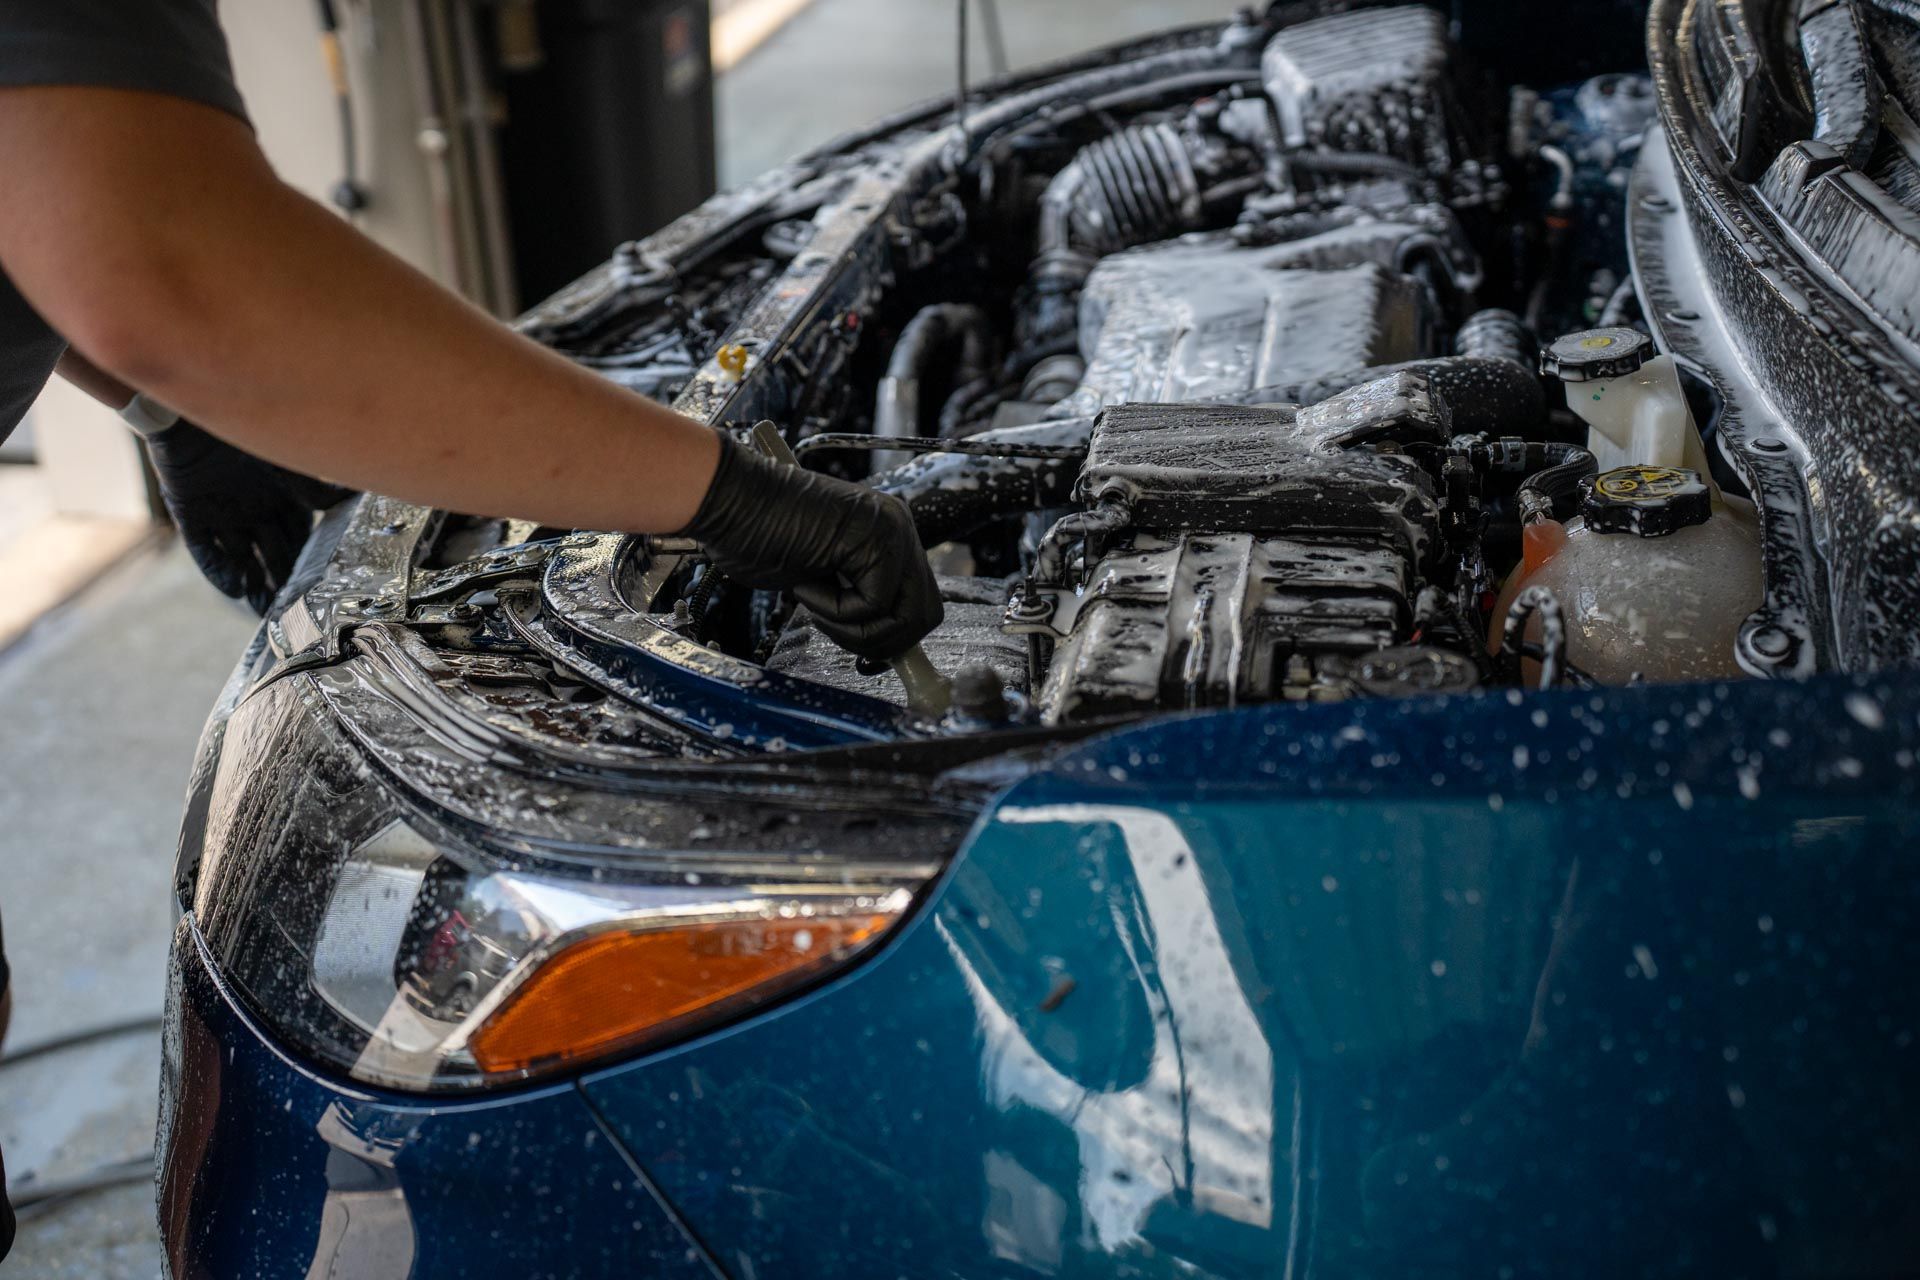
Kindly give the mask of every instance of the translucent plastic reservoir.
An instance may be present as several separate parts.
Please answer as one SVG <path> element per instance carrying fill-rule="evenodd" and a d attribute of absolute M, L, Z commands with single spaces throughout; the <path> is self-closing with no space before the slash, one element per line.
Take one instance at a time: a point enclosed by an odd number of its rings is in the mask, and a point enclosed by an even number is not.
<path fill-rule="evenodd" d="M 1578 518 L 1568 523 L 1557 551 L 1550 549 L 1559 537 L 1537 537 L 1544 555 L 1529 555 L 1538 567 L 1523 566 L 1508 585 L 1495 614 L 1495 644 L 1509 603 L 1527 586 L 1539 585 L 1553 591 L 1565 614 L 1569 662 L 1601 683 L 1674 682 L 1742 677 L 1734 653 L 1741 624 L 1762 604 L 1763 590 L 1759 535 L 1750 515 L 1722 505 L 1710 520 L 1661 537 L 1596 532 Z M 1542 626 L 1536 617 L 1527 638 L 1539 642 Z"/>

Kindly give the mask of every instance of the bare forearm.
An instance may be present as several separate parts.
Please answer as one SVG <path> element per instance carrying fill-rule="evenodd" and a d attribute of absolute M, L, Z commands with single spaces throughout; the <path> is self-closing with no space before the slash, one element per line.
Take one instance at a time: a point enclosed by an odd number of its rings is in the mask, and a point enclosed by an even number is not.
<path fill-rule="evenodd" d="M 0 255 L 23 292 L 94 364 L 250 451 L 306 473 L 424 503 L 574 526 L 642 531 L 675 531 L 693 518 L 712 474 L 719 445 L 708 429 L 632 395 L 521 338 L 390 257 L 318 206 L 271 178 L 243 128 L 191 105 L 154 100 L 131 146 L 107 157 L 72 159 L 96 123 L 107 134 L 120 127 L 109 101 L 99 122 L 91 99 L 65 103 L 67 145 L 51 156 L 20 155 L 19 132 L 0 127 L 8 152 L 0 161 L 62 163 L 45 197 L 107 221 L 99 228 L 31 224 L 5 232 Z M 101 200 L 131 201 L 140 192 L 137 230 L 98 208 Z"/>
<path fill-rule="evenodd" d="M 616 387 L 509 331 L 378 250 L 319 207 L 283 187 L 221 229 L 219 258 L 204 264 L 206 287 L 222 301 L 188 327 L 153 368 L 116 371 L 211 430 L 283 465 L 357 487 L 467 511 L 523 516 L 563 525 L 655 531 L 677 530 L 692 518 L 713 468 L 718 446 L 707 430 Z"/>

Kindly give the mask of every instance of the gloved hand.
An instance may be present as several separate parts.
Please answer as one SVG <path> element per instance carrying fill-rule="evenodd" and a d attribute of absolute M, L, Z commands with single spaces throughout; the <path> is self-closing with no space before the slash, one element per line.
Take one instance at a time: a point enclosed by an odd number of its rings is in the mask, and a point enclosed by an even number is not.
<path fill-rule="evenodd" d="M 229 597 L 243 598 L 263 616 L 287 578 L 312 529 L 314 513 L 343 499 L 348 491 L 276 467 L 212 436 L 184 420 L 146 439 L 163 500 L 196 564 L 214 586 Z"/>
<path fill-rule="evenodd" d="M 717 569 L 748 587 L 788 589 L 814 614 L 819 631 L 859 656 L 889 660 L 903 655 L 943 621 L 944 609 L 936 580 L 905 504 L 893 496 L 777 462 L 723 437 L 720 465 L 700 510 L 683 534 L 699 542 Z"/>

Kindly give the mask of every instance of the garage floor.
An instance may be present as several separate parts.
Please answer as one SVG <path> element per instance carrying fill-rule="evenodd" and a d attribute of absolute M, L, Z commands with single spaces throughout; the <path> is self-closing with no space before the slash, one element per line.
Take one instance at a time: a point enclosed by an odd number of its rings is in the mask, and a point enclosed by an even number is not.
<path fill-rule="evenodd" d="M 170 920 L 167 885 L 180 796 L 200 724 L 251 628 L 251 620 L 204 585 L 178 547 L 134 558 L 0 657 L 0 900 L 17 1001 L 9 1047 L 158 1012 Z M 723 181 L 736 181 L 952 82 L 955 4 L 950 0 L 817 0 L 720 82 Z M 144 1030 L 0 1070 L 0 1137 L 10 1178 L 64 1176 L 143 1151 L 152 1139 L 158 1031 Z M 24 1223 L 7 1275 L 85 1280 L 155 1280 L 161 1269 L 149 1184 L 140 1182 L 70 1201 Z M 1015 64 L 1061 56 L 1094 42 L 1226 13 L 1231 0 L 999 0 Z M 985 74 L 985 46 L 977 46 L 973 64 Z"/>
<path fill-rule="evenodd" d="M 14 1049 L 86 1028 L 158 1012 L 162 997 L 162 965 L 171 928 L 168 882 L 179 805 L 199 726 L 254 623 L 205 584 L 178 548 L 130 561 L 0 659 L 0 768 L 0 901 L 16 1005 L 7 1047 Z M 157 1074 L 158 1032 L 148 1030 L 0 1069 L 0 1137 L 9 1177 L 70 1175 L 145 1150 L 151 1141 Z M 160 1274 L 150 1186 L 143 1182 L 82 1198 L 23 1225 L 15 1253 L 0 1270 L 23 1276 L 148 1280 Z"/>

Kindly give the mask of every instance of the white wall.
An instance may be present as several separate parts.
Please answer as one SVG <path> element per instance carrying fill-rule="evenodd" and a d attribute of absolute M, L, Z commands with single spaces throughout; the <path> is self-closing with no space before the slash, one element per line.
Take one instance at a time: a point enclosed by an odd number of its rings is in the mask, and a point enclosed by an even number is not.
<path fill-rule="evenodd" d="M 358 221 L 362 231 L 422 269 L 432 271 L 437 241 L 418 144 L 419 131 L 402 22 L 403 0 L 340 0 L 337 6 L 342 22 L 355 104 L 363 180 L 374 200 Z M 323 202 L 344 171 L 337 109 L 321 55 L 313 0 L 222 0 L 221 8 L 240 84 L 264 149 L 284 180 Z"/>

